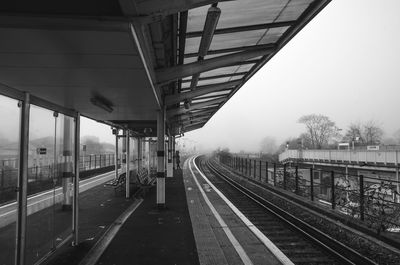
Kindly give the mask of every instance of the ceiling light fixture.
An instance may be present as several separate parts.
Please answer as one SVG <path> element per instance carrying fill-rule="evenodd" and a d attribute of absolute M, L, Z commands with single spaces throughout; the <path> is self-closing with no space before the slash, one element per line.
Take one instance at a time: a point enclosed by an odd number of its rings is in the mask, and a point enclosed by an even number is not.
<path fill-rule="evenodd" d="M 110 113 L 113 112 L 113 108 L 112 103 L 108 101 L 108 100 L 104 98 L 99 96 L 96 96 L 92 98 L 91 97 L 90 101 L 92 104 Z"/>

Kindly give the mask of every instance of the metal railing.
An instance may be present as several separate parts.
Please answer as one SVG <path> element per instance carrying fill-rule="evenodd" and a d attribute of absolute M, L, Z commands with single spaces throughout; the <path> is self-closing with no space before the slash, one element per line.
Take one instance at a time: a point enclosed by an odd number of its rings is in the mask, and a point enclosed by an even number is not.
<path fill-rule="evenodd" d="M 347 150 L 287 150 L 279 155 L 279 160 L 280 162 L 292 160 L 313 161 L 319 161 L 337 163 L 355 163 L 378 164 L 391 166 L 400 164 L 400 153 L 398 150 L 376 151 L 369 151 Z"/>
<path fill-rule="evenodd" d="M 269 163 L 265 161 L 229 156 L 219 157 L 219 161 L 229 167 L 237 173 L 252 179 L 260 183 L 270 185 L 293 193 L 318 203 L 323 206 L 330 208 L 340 213 L 351 217 L 358 221 L 366 224 L 379 233 L 383 231 L 388 231 L 400 228 L 400 182 L 396 181 L 394 176 L 386 176 L 374 177 L 363 175 L 348 174 L 344 171 L 318 169 L 311 166 L 294 164 Z"/>
<path fill-rule="evenodd" d="M 56 163 L 51 159 L 46 159 L 46 161 L 41 164 L 33 164 L 28 167 L 28 195 L 36 194 L 36 193 L 56 187 L 61 186 L 61 177 L 64 167 L 64 163 L 60 162 Z M 0 204 L 7 202 L 16 200 L 16 194 L 15 190 L 17 185 L 18 171 L 18 159 L 12 158 L 10 159 L 5 159 L 0 161 Z M 93 155 L 80 156 L 80 161 L 79 168 L 81 173 L 89 173 L 92 171 L 97 171 L 109 168 L 115 165 L 115 154 L 93 154 Z M 88 177 L 91 174 L 83 174 L 82 178 Z"/>

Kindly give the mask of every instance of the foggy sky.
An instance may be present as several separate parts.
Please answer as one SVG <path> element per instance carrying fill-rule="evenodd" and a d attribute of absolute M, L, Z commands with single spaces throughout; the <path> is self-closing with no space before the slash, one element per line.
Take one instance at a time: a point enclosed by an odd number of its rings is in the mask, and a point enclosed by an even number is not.
<path fill-rule="evenodd" d="M 399 31 L 400 25 L 400 1 L 396 0 L 375 1 L 369 0 L 334 0 L 316 17 L 222 107 L 202 129 L 185 134 L 185 137 L 205 148 L 227 147 L 234 151 L 258 151 L 261 139 L 266 136 L 271 136 L 277 139 L 278 144 L 290 137 L 296 137 L 305 130 L 303 125 L 296 123 L 300 116 L 313 113 L 324 114 L 331 118 L 344 132 L 351 122 L 374 120 L 384 128 L 387 137 L 400 128 L 400 106 L 399 102 L 400 90 L 400 76 L 399 71 L 400 53 L 399 49 L 400 45 Z"/>

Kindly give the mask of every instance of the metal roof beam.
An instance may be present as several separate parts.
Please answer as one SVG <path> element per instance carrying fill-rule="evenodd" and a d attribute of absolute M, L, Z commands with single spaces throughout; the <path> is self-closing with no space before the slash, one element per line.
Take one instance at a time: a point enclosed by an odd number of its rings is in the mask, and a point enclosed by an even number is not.
<path fill-rule="evenodd" d="M 235 65 L 252 58 L 266 55 L 272 52 L 268 49 L 259 49 L 253 50 L 240 52 L 232 54 L 220 56 L 215 58 L 207 59 L 201 61 L 167 68 L 163 68 L 156 71 L 158 83 L 162 83 L 175 80 L 181 78 L 194 75 L 194 74 L 208 71 L 226 66 Z"/>
<path fill-rule="evenodd" d="M 187 25 L 188 15 L 188 11 L 185 11 L 180 13 L 179 24 L 179 55 L 178 64 L 183 64 L 184 60 L 185 49 L 186 37 Z"/>
<path fill-rule="evenodd" d="M 257 30 L 267 29 L 271 28 L 286 27 L 291 26 L 296 23 L 295 19 L 294 21 L 288 21 L 269 23 L 259 24 L 253 25 L 236 27 L 224 28 L 215 30 L 214 34 L 226 34 L 239 32 Z M 186 38 L 202 37 L 202 31 L 196 31 L 194 32 L 187 32 L 186 34 Z"/>
<path fill-rule="evenodd" d="M 204 116 L 202 117 L 198 117 L 193 119 L 177 120 L 172 122 L 171 124 L 187 125 L 191 124 L 195 124 L 201 121 L 209 120 L 210 116 Z"/>
<path fill-rule="evenodd" d="M 194 112 L 192 111 L 187 111 L 183 113 L 179 114 L 175 116 L 170 113 L 167 112 L 167 115 L 168 119 L 178 119 L 180 117 L 184 117 L 186 115 L 198 116 L 202 114 L 210 113 L 218 110 L 218 107 L 210 107 L 212 108 L 207 108 L 203 110 L 198 110 Z"/>
<path fill-rule="evenodd" d="M 268 49 L 272 52 L 275 51 L 276 47 L 276 45 L 274 44 L 261 44 L 263 45 L 258 45 L 246 46 L 230 48 L 215 50 L 209 50 L 207 54 L 208 55 L 213 55 L 226 53 L 242 51 L 247 51 L 261 49 Z M 198 56 L 198 53 L 189 53 L 184 55 L 186 59 L 187 58 L 196 57 Z"/>
<path fill-rule="evenodd" d="M 195 97 L 222 90 L 228 89 L 240 84 L 243 81 L 239 79 L 239 80 L 216 84 L 197 87 L 197 88 L 191 91 L 177 94 L 169 95 L 168 94 L 165 98 L 165 103 L 166 105 L 170 105 L 178 103 L 182 101 L 191 99 Z"/>
<path fill-rule="evenodd" d="M 226 100 L 226 97 L 222 98 L 220 98 L 207 101 L 199 103 L 191 104 L 188 110 L 182 107 L 170 109 L 166 111 L 168 116 L 172 116 L 186 113 L 190 111 L 191 110 L 198 109 L 209 106 L 210 105 L 219 104 L 225 100 Z"/>
<path fill-rule="evenodd" d="M 183 128 L 183 131 L 186 132 L 193 130 L 198 129 L 202 127 L 203 127 L 206 122 L 204 122 L 197 124 L 193 124 L 189 126 L 187 126 Z"/>
<path fill-rule="evenodd" d="M 203 112 L 199 114 L 195 115 L 189 114 L 185 114 L 180 116 L 176 116 L 176 118 L 170 120 L 173 122 L 176 122 L 188 120 L 194 119 L 207 116 L 207 117 L 210 116 L 211 113 L 215 111 L 215 109 L 211 110 L 206 111 L 208 112 Z"/>
<path fill-rule="evenodd" d="M 241 76 L 247 74 L 247 72 L 236 72 L 238 73 L 226 74 L 218 75 L 214 76 L 200 77 L 199 80 L 200 81 L 216 79 L 220 78 L 224 78 L 237 76 Z M 182 83 L 189 83 L 192 81 L 189 79 L 187 80 L 182 80 Z"/>
<path fill-rule="evenodd" d="M 216 29 L 221 12 L 221 10 L 217 7 L 213 5 L 208 10 L 199 47 L 198 51 L 196 54 L 197 58 L 198 57 L 197 61 L 202 61 L 207 54 L 213 38 L 215 29 Z M 197 73 L 192 76 L 192 78 L 190 88 L 192 90 L 196 88 L 201 73 Z"/>
<path fill-rule="evenodd" d="M 139 15 L 144 15 L 161 14 L 166 16 L 172 14 L 203 6 L 221 2 L 220 0 L 175 0 L 171 1 L 159 0 L 147 0 L 143 1 L 125 0 L 126 1 L 132 2 L 135 6 Z"/>

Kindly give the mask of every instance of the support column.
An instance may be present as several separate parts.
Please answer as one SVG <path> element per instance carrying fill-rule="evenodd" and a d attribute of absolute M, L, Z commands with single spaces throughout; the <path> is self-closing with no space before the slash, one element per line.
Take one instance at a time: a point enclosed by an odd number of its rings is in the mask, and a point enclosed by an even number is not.
<path fill-rule="evenodd" d="M 175 136 L 172 136 L 172 159 L 173 169 L 176 170 L 176 152 L 175 147 L 176 149 L 175 140 Z"/>
<path fill-rule="evenodd" d="M 65 115 L 64 117 L 64 121 L 63 144 L 63 164 L 62 181 L 63 197 L 62 210 L 68 210 L 68 211 L 72 210 L 73 193 L 72 190 L 73 183 L 72 180 L 72 173 L 73 169 L 72 158 L 73 142 L 72 144 L 73 137 L 72 139 L 73 133 L 73 120 Z"/>
<path fill-rule="evenodd" d="M 21 107 L 20 126 L 19 155 L 18 175 L 17 192 L 17 214 L 16 237 L 15 264 L 20 265 L 25 264 L 26 233 L 27 215 L 27 195 L 28 163 L 29 141 L 29 127 L 30 105 L 30 94 L 26 92 L 24 101 L 20 101 L 19 106 Z"/>
<path fill-rule="evenodd" d="M 147 167 L 148 173 L 150 176 L 151 172 L 151 165 L 150 161 L 151 157 L 151 140 L 153 139 L 149 138 L 148 137 L 147 145 L 148 147 L 147 154 L 148 152 L 147 157 L 148 157 L 147 162 Z"/>
<path fill-rule="evenodd" d="M 170 134 L 168 137 L 168 147 L 167 166 L 167 177 L 173 177 L 173 171 L 172 154 L 172 137 Z"/>
<path fill-rule="evenodd" d="M 127 131 L 128 130 L 124 129 L 122 131 L 122 136 L 119 137 L 122 137 L 121 150 L 121 160 L 122 158 L 121 165 L 121 173 L 124 173 L 125 171 L 125 183 L 127 183 L 128 176 L 128 172 L 126 171 L 127 167 L 127 158 L 126 153 L 127 155 L 127 151 L 126 146 L 127 148 L 126 139 Z M 126 198 L 127 194 L 125 191 L 125 196 Z"/>
<path fill-rule="evenodd" d="M 165 208 L 165 163 L 164 165 L 165 159 L 165 154 L 164 150 L 165 140 L 165 108 L 159 110 L 157 114 L 157 151 L 157 206 L 160 208 Z"/>
<path fill-rule="evenodd" d="M 126 199 L 130 198 L 130 147 L 130 143 L 129 130 L 125 130 L 125 141 L 126 159 L 126 165 L 125 163 L 126 169 L 126 179 L 125 183 L 126 187 L 125 186 L 126 192 Z"/>
<path fill-rule="evenodd" d="M 138 152 L 137 167 L 138 172 L 142 167 L 143 166 L 142 161 L 142 140 L 141 138 L 137 138 L 138 144 Z"/>
<path fill-rule="evenodd" d="M 77 113 L 75 125 L 75 133 L 74 135 L 75 139 L 74 144 L 75 142 L 74 155 L 74 172 L 75 176 L 73 184 L 74 184 L 73 193 L 73 221 L 72 225 L 73 237 L 73 246 L 77 246 L 79 242 L 78 231 L 79 233 L 79 169 L 80 147 L 80 113 Z"/>
<path fill-rule="evenodd" d="M 115 132 L 115 156 L 114 154 L 115 162 L 115 180 L 119 179 L 118 178 L 118 137 L 119 131 L 117 128 L 112 131 Z"/>

